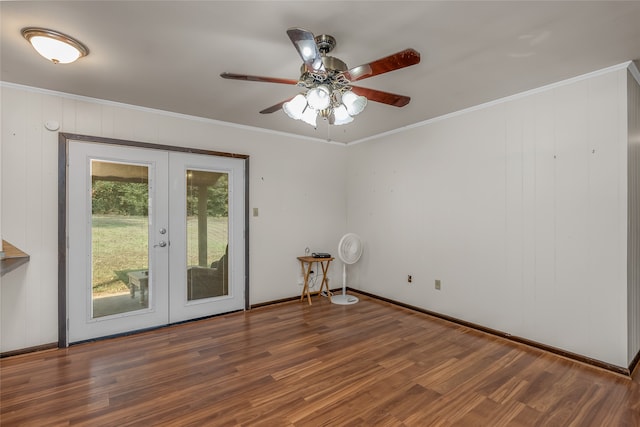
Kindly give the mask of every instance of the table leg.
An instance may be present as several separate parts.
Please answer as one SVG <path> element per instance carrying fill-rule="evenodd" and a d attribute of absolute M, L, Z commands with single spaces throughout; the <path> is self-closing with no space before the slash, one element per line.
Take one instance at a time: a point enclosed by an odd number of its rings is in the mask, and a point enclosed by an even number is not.
<path fill-rule="evenodd" d="M 320 262 L 322 268 L 323 274 L 323 279 L 320 288 L 320 294 L 324 286 L 325 289 L 326 288 L 327 297 L 331 297 L 331 293 L 328 286 L 328 279 L 327 274 L 330 261 L 325 261 L 327 262 Z"/>
<path fill-rule="evenodd" d="M 300 260 L 301 269 L 301 273 L 303 278 L 303 288 L 300 300 L 301 302 L 304 298 L 306 286 L 306 280 L 304 280 L 305 275 L 304 262 L 305 261 Z"/>
<path fill-rule="evenodd" d="M 142 281 L 141 280 L 140 287 L 140 304 L 144 306 L 145 304 L 146 306 L 146 292 L 147 290 L 145 285 L 144 287 Z"/>
<path fill-rule="evenodd" d="M 306 294 L 308 301 L 309 305 L 312 305 L 310 292 L 309 285 L 309 277 L 311 273 L 312 266 L 311 262 L 307 263 L 307 267 L 306 271 L 304 266 L 305 262 L 301 260 L 301 270 L 304 277 L 303 288 L 301 298 L 301 302 L 304 298 L 305 294 Z"/>
<path fill-rule="evenodd" d="M 129 277 L 129 282 L 128 280 L 129 285 L 128 285 L 130 289 L 130 296 L 132 299 L 135 298 L 135 285 L 132 281 L 131 277 Z"/>
<path fill-rule="evenodd" d="M 307 297 L 309 305 L 312 305 L 311 296 L 309 286 L 309 277 L 311 273 L 313 264 L 314 263 L 310 262 L 308 263 L 307 264 L 307 268 L 304 279 L 304 289 L 306 292 Z"/>

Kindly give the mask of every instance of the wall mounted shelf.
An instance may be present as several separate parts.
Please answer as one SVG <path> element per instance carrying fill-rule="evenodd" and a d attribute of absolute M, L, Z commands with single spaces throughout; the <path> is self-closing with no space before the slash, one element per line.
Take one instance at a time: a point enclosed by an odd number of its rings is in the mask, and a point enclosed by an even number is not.
<path fill-rule="evenodd" d="M 1 259 L 0 264 L 0 276 L 5 274 L 28 262 L 30 258 L 30 256 L 14 246 L 7 242 L 8 241 L 2 240 L 2 249 L 4 253 Z"/>

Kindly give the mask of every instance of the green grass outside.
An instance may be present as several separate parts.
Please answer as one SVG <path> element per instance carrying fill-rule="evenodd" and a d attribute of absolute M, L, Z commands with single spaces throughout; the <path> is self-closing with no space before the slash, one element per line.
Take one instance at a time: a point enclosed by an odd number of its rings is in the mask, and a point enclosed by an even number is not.
<path fill-rule="evenodd" d="M 147 240 L 148 228 L 147 217 L 137 216 L 102 215 L 93 215 L 92 241 L 93 259 L 93 292 L 95 296 L 128 292 L 127 281 L 127 273 L 131 271 L 148 269 L 148 244 Z M 225 252 L 228 233 L 227 218 L 209 217 L 207 227 L 208 249 L 208 264 L 219 259 Z M 188 217 L 187 222 L 187 259 L 188 265 L 198 265 L 197 221 L 197 217 Z"/>

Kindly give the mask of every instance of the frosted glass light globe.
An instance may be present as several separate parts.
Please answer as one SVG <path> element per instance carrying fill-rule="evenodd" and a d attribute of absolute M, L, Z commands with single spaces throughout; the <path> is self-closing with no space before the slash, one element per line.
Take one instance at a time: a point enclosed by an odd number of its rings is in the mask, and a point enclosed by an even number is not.
<path fill-rule="evenodd" d="M 310 90 L 307 94 L 307 101 L 310 107 L 316 110 L 323 110 L 329 107 L 331 101 L 330 96 L 330 91 L 328 87 L 324 85 L 321 85 L 317 87 Z"/>
<path fill-rule="evenodd" d="M 306 99 L 303 94 L 299 94 L 290 101 L 284 103 L 282 107 L 284 112 L 291 118 L 298 120 L 302 119 L 304 109 L 307 105 Z"/>
<path fill-rule="evenodd" d="M 24 38 L 28 40 L 39 54 L 56 64 L 61 63 L 65 64 L 73 62 L 79 58 L 88 55 L 89 51 L 82 43 L 62 33 L 44 28 L 31 27 L 23 28 L 21 32 Z"/>
<path fill-rule="evenodd" d="M 359 96 L 349 90 L 342 95 L 342 100 L 350 116 L 354 116 L 362 112 L 367 104 L 367 99 L 363 96 Z"/>

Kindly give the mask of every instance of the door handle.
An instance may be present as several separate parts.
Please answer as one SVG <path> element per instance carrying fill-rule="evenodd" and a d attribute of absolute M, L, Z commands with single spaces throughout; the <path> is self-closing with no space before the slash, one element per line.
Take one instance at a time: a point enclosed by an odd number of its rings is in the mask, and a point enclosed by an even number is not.
<path fill-rule="evenodd" d="M 163 241 L 161 241 L 156 245 L 153 246 L 156 247 L 165 247 L 167 246 L 167 242 Z"/>

